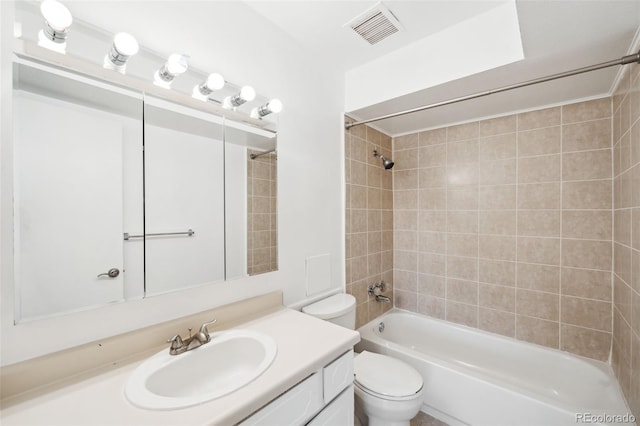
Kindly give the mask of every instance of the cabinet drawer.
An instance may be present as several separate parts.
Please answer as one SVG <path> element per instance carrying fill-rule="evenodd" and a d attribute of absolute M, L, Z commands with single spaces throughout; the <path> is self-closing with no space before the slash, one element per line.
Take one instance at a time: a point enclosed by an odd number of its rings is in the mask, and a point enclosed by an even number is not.
<path fill-rule="evenodd" d="M 330 402 L 348 386 L 352 384 L 354 378 L 353 361 L 353 350 L 350 350 L 326 366 L 323 370 L 323 379 L 324 385 L 323 392 L 325 404 Z"/>
<path fill-rule="evenodd" d="M 314 374 L 286 392 L 239 424 L 242 426 L 259 425 L 263 426 L 303 425 L 320 410 L 324 405 L 322 394 L 322 376 L 319 372 Z"/>

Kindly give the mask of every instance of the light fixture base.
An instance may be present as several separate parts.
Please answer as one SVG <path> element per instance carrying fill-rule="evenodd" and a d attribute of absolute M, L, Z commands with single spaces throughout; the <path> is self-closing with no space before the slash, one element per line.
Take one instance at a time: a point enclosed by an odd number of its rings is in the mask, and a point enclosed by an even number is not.
<path fill-rule="evenodd" d="M 202 94 L 199 88 L 199 86 L 195 86 L 193 89 L 192 93 L 192 97 L 199 100 L 206 102 L 208 100 L 208 96 Z"/>
<path fill-rule="evenodd" d="M 117 65 L 110 60 L 110 56 L 108 53 L 104 58 L 103 63 L 103 67 L 106 69 L 112 70 L 120 73 L 124 75 L 126 72 L 126 63 L 125 63 L 121 65 Z"/>
<path fill-rule="evenodd" d="M 173 81 L 176 76 L 176 75 L 169 72 L 168 69 L 167 65 L 165 63 L 162 68 L 157 71 L 154 77 L 158 77 L 154 79 L 170 84 Z"/>
<path fill-rule="evenodd" d="M 170 89 L 173 78 L 169 80 L 168 81 L 163 79 L 160 74 L 160 70 L 159 70 L 154 73 L 154 77 L 153 84 L 166 89 Z"/>
<path fill-rule="evenodd" d="M 62 54 L 66 54 L 66 40 L 58 41 L 54 41 L 47 37 L 44 30 L 40 30 L 38 34 L 38 44 L 39 46 Z"/>

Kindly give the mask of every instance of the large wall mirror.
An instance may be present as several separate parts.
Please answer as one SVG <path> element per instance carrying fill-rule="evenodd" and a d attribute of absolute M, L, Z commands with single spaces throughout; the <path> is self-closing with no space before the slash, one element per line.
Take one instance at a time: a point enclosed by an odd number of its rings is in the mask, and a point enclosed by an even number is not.
<path fill-rule="evenodd" d="M 40 64 L 20 60 L 14 64 L 14 242 L 15 264 L 15 322 L 39 319 L 178 290 L 277 270 L 276 132 L 225 119 L 211 113 Z"/>

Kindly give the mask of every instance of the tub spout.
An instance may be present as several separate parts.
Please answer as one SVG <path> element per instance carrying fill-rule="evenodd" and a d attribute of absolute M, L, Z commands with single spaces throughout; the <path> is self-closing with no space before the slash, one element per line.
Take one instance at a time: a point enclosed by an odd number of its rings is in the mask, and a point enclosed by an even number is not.
<path fill-rule="evenodd" d="M 384 281 L 380 281 L 380 282 L 372 284 L 368 287 L 368 296 L 375 296 L 376 301 L 380 302 L 384 302 L 391 303 L 390 298 L 381 294 L 386 288 L 386 285 Z"/>
<path fill-rule="evenodd" d="M 376 301 L 381 302 L 383 302 L 390 303 L 391 301 L 389 297 L 379 294 L 380 295 L 375 295 L 375 297 Z"/>

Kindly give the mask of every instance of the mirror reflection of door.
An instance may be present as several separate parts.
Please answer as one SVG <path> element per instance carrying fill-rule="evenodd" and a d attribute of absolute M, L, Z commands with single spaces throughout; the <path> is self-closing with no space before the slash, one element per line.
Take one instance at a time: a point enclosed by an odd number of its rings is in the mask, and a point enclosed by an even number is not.
<path fill-rule="evenodd" d="M 131 143 L 141 143 L 140 121 L 93 104 L 79 93 L 85 89 L 83 84 L 54 75 L 46 77 L 32 68 L 20 67 L 18 74 L 22 79 L 14 91 L 14 213 L 16 221 L 14 239 L 16 286 L 16 321 L 36 318 L 93 307 L 124 300 L 125 257 L 122 235 L 124 225 L 123 186 L 124 173 L 123 156 Z M 62 87 L 66 89 L 65 99 L 50 96 L 46 88 Z M 123 96 L 122 101 L 130 111 L 141 105 L 141 101 Z M 93 87 L 90 96 L 104 90 Z M 31 84 L 37 80 L 44 90 Z"/>

